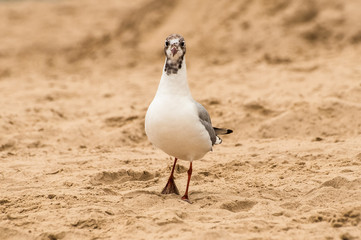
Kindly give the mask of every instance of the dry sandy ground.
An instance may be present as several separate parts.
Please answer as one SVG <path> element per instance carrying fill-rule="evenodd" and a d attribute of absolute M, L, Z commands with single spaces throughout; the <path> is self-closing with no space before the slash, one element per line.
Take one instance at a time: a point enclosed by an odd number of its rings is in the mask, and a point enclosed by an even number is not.
<path fill-rule="evenodd" d="M 302 239 L 361 239 L 361 31 L 361 3 L 356 0 L 345 3 L 334 0 L 305 1 L 267 0 L 249 1 L 106 1 L 83 1 L 0 1 L 0 239 Z M 164 59 L 162 47 L 165 36 L 174 32 L 184 35 L 187 42 L 188 79 L 193 96 L 208 109 L 216 126 L 232 128 L 234 133 L 223 138 L 223 143 L 201 160 L 194 162 L 190 192 L 191 204 L 181 201 L 179 196 L 159 194 L 167 180 L 173 160 L 148 142 L 144 132 L 144 114 L 155 93 L 161 74 Z M 181 192 L 185 190 L 188 162 L 179 162 L 176 173 L 176 181 Z"/>

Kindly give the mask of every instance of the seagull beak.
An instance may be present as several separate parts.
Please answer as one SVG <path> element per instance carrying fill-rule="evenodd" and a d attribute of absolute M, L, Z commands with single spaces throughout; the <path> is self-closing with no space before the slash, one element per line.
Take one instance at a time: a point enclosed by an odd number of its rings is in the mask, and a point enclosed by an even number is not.
<path fill-rule="evenodd" d="M 171 51 L 173 55 L 174 56 L 178 51 L 179 50 L 175 47 L 171 49 Z"/>

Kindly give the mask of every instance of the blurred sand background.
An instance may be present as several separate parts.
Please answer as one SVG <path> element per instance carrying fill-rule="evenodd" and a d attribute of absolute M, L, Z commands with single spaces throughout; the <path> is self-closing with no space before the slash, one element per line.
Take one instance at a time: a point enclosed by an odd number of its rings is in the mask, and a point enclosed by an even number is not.
<path fill-rule="evenodd" d="M 137 0 L 133 1 L 58 0 L 54 1 L 0 1 L 0 239 L 208 239 L 361 239 L 361 2 L 357 0 L 344 1 L 328 0 L 184 1 Z M 167 180 L 173 160 L 149 143 L 144 132 L 144 116 L 157 88 L 164 62 L 163 45 L 165 37 L 172 33 L 181 33 L 187 42 L 188 79 L 193 96 L 209 110 L 214 125 L 234 129 L 234 134 L 223 137 L 223 143 L 201 160 L 194 162 L 190 192 L 191 204 L 181 201 L 179 196 L 159 194 Z M 181 194 L 185 190 L 188 162 L 179 162 L 175 177 Z"/>

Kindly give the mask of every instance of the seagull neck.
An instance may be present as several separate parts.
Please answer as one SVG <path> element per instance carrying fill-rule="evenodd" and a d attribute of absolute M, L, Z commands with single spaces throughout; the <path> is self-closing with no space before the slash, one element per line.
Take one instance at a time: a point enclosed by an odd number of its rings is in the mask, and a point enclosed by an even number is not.
<path fill-rule="evenodd" d="M 163 70 L 163 72 L 157 92 L 157 94 L 164 95 L 189 96 L 191 97 L 191 95 L 188 84 L 187 79 L 187 74 L 185 60 L 184 58 L 180 69 L 175 73 L 168 73 L 164 70 L 166 66 L 167 62 L 166 61 Z"/>

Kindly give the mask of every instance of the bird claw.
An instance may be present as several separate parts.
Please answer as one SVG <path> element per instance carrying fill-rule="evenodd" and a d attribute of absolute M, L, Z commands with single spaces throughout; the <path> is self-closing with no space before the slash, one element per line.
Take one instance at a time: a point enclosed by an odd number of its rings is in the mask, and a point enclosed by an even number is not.
<path fill-rule="evenodd" d="M 173 193 L 179 195 L 179 193 L 178 189 L 176 185 L 173 177 L 170 177 L 166 185 L 163 189 L 161 193 L 164 194 L 171 194 Z"/>
<path fill-rule="evenodd" d="M 184 195 L 181 199 L 184 201 L 190 203 L 188 204 L 192 204 L 192 203 L 188 197 L 188 195 Z"/>

